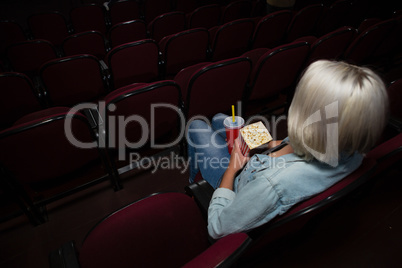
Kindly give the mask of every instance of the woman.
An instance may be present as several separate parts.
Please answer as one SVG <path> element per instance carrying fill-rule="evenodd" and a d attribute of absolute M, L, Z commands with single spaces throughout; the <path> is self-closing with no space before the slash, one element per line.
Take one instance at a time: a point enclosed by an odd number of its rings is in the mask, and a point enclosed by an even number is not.
<path fill-rule="evenodd" d="M 386 121 L 388 105 L 386 89 L 380 78 L 371 70 L 341 62 L 322 60 L 310 64 L 297 86 L 288 114 L 288 137 L 281 142 L 283 148 L 269 155 L 257 154 L 250 158 L 241 154 L 237 141 L 230 157 L 227 151 L 222 121 L 226 116 L 221 114 L 214 117 L 211 128 L 205 122 L 197 120 L 192 122 L 188 131 L 189 155 L 191 162 L 190 183 L 194 178 L 195 174 L 200 171 L 204 178 L 216 189 L 211 200 L 208 212 L 208 232 L 215 239 L 226 235 L 255 228 L 284 213 L 295 204 L 325 190 L 358 168 L 362 161 L 363 155 L 371 149 L 381 134 Z M 272 147 L 279 142 L 270 142 L 268 147 Z"/>

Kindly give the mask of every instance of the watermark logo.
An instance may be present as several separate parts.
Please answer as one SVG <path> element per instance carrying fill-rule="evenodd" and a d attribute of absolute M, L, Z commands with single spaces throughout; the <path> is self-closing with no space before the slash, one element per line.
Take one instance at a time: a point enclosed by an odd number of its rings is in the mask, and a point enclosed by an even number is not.
<path fill-rule="evenodd" d="M 326 131 L 325 152 L 319 152 L 308 146 L 305 140 L 304 132 L 305 131 L 301 131 L 303 144 L 307 151 L 311 153 L 314 157 L 320 161 L 328 164 L 334 167 L 338 166 L 339 160 L 338 153 L 338 146 L 339 142 L 338 137 L 338 121 L 336 120 L 338 117 L 338 101 L 334 102 L 325 106 L 323 111 L 319 110 L 314 113 L 310 116 L 307 119 L 303 124 L 302 127 L 303 130 L 307 127 L 315 123 L 324 122 L 326 126 Z M 321 115 L 323 112 L 324 116 Z"/>
<path fill-rule="evenodd" d="M 89 149 L 98 147 L 116 149 L 119 160 L 123 161 L 127 159 L 135 166 L 146 168 L 153 166 L 157 166 L 161 168 L 180 168 L 187 170 L 189 161 L 181 158 L 165 157 L 159 159 L 142 157 L 135 151 L 146 145 L 153 149 L 168 149 L 177 145 L 186 138 L 186 142 L 191 146 L 198 148 L 207 148 L 211 146 L 218 148 L 226 148 L 226 142 L 217 144 L 216 141 L 218 136 L 225 136 L 225 130 L 222 124 L 220 130 L 215 131 L 210 140 L 203 144 L 193 144 L 186 134 L 192 131 L 188 126 L 195 120 L 200 120 L 205 121 L 208 125 L 212 124 L 207 117 L 200 115 L 191 117 L 187 120 L 180 108 L 168 103 L 158 103 L 150 105 L 148 113 L 149 121 L 143 116 L 139 114 L 131 114 L 126 116 L 120 115 L 115 115 L 116 105 L 112 104 L 107 104 L 102 101 L 97 104 L 91 103 L 84 103 L 74 106 L 70 111 L 64 123 L 65 134 L 70 143 L 77 147 L 84 149 Z M 82 110 L 97 111 L 94 113 L 90 113 L 97 124 L 97 141 L 87 142 L 80 141 L 74 134 L 72 128 L 73 115 Z M 177 116 L 178 122 L 180 126 L 177 136 L 167 143 L 161 144 L 156 142 L 157 116 L 161 114 L 162 110 L 162 114 L 166 111 L 174 112 Z M 266 117 L 260 116 L 253 116 L 246 121 L 246 125 L 254 121 L 263 121 L 274 138 L 277 136 L 277 125 L 281 122 L 286 120 L 286 116 L 272 117 L 270 122 Z M 128 124 L 133 124 L 137 125 L 136 130 L 140 135 L 137 141 L 129 140 L 126 136 Z M 237 102 L 237 107 L 238 115 L 242 117 L 241 110 L 241 102 Z M 228 161 L 219 161 L 219 165 L 225 166 Z M 207 161 L 214 165 L 218 163 L 213 158 L 213 161 Z M 135 152 L 128 153 L 131 149 Z M 197 132 L 203 132 L 200 128 Z"/>

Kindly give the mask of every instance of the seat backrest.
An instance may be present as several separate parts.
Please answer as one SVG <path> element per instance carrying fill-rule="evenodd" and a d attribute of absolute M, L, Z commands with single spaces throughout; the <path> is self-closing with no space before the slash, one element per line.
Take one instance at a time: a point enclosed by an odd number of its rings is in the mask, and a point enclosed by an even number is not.
<path fill-rule="evenodd" d="M 204 28 L 196 28 L 194 29 L 186 30 L 163 38 L 159 43 L 159 47 L 162 55 L 162 60 L 165 66 L 165 76 L 169 77 L 177 74 L 181 69 L 197 63 L 207 61 L 207 53 L 209 46 L 209 36 L 208 31 Z"/>
<path fill-rule="evenodd" d="M 343 55 L 347 48 L 356 36 L 356 29 L 346 26 L 329 33 L 319 38 L 313 43 L 311 45 L 310 52 L 308 58 L 306 62 L 306 66 L 315 61 L 319 59 L 338 60 Z"/>
<path fill-rule="evenodd" d="M 402 132 L 394 137 L 378 145 L 369 152 L 367 153 L 367 157 L 371 158 L 376 160 L 377 164 L 374 175 L 378 175 L 387 171 L 391 167 L 397 163 L 402 159 Z"/>
<path fill-rule="evenodd" d="M 376 24 L 381 22 L 381 19 L 379 18 L 366 18 L 360 23 L 358 29 L 357 27 L 358 34 L 359 34 L 365 31 L 370 27 Z"/>
<path fill-rule="evenodd" d="M 96 57 L 100 60 L 103 60 L 107 52 L 106 44 L 106 40 L 104 36 L 101 32 L 95 31 L 88 31 L 82 32 L 77 34 L 71 35 L 64 40 L 62 44 L 62 48 L 65 56 L 71 56 L 81 54 L 90 54 Z"/>
<path fill-rule="evenodd" d="M 0 39 L 0 56 L 4 56 L 6 52 L 6 49 L 9 45 L 27 40 L 27 39 L 21 26 L 21 25 L 16 22 L 12 21 L 0 21 L 0 32 L 2 33 Z"/>
<path fill-rule="evenodd" d="M 391 116 L 398 118 L 400 120 L 402 120 L 402 108 L 401 110 L 402 103 L 402 78 L 401 78 L 394 81 L 388 86 L 387 90 L 389 98 L 389 102 Z"/>
<path fill-rule="evenodd" d="M 319 35 L 324 35 L 337 29 L 344 26 L 352 26 L 351 23 L 350 17 L 353 15 L 351 11 L 352 10 L 351 5 L 352 0 L 335 0 L 327 10 L 325 10 L 321 20 L 317 28 Z"/>
<path fill-rule="evenodd" d="M 365 31 L 359 34 L 348 47 L 345 53 L 343 58 L 347 61 L 354 64 L 362 64 L 369 59 L 380 44 L 382 40 L 384 40 L 396 25 L 397 21 L 394 19 L 389 19 L 376 24 L 370 27 Z"/>
<path fill-rule="evenodd" d="M 64 39 L 69 35 L 69 31 L 67 26 L 67 22 L 62 14 L 58 12 L 48 12 L 44 13 L 40 13 L 32 15 L 28 18 L 28 24 L 31 31 L 35 39 L 42 39 L 47 40 L 53 44 L 53 45 L 57 46 L 61 45 Z"/>
<path fill-rule="evenodd" d="M 228 4 L 223 8 L 221 22 L 223 24 L 239 19 L 244 18 L 250 18 L 252 9 L 252 5 L 251 1 L 245 0 L 237 0 Z"/>
<path fill-rule="evenodd" d="M 187 195 L 180 193 L 165 193 L 150 196 L 127 206 L 112 214 L 103 220 L 92 229 L 84 240 L 79 256 L 79 260 L 81 268 L 126 267 L 181 267 L 206 249 L 209 245 L 205 222 L 195 202 Z"/>
<path fill-rule="evenodd" d="M 142 149 L 163 137 L 168 139 L 172 137 L 172 142 L 177 138 L 182 127 L 180 124 L 184 124 L 184 118 L 181 114 L 182 103 L 180 87 L 173 80 L 162 80 L 157 82 L 132 84 L 118 89 L 110 93 L 104 98 L 105 102 L 105 110 L 100 109 L 101 114 L 104 114 L 107 136 L 107 147 L 111 149 L 119 148 L 119 154 L 124 152 L 125 148 L 127 147 L 135 151 Z M 120 127 L 117 123 L 117 117 L 122 118 L 127 121 L 123 122 L 119 121 Z M 110 123 L 113 117 L 116 123 Z"/>
<path fill-rule="evenodd" d="M 0 88 L 2 97 L 0 99 L 0 130 L 10 126 L 21 117 L 29 113 L 37 111 L 43 108 L 40 101 L 39 96 L 35 91 L 32 81 L 25 75 L 21 73 L 9 72 L 0 74 Z"/>
<path fill-rule="evenodd" d="M 139 19 L 140 19 L 140 7 L 138 2 L 133 0 L 119 0 L 117 1 L 112 1 L 109 7 L 109 11 L 111 23 L 112 26 L 118 23 L 128 21 Z"/>
<path fill-rule="evenodd" d="M 200 64 L 200 68 L 194 70 L 191 66 L 180 71 L 175 78 L 182 90 L 185 102 L 185 109 L 188 119 L 195 115 L 202 115 L 207 117 L 211 117 L 218 112 L 225 112 L 229 110 L 231 106 L 242 100 L 245 88 L 251 68 L 251 62 L 246 58 L 233 58 L 217 62 L 206 64 Z"/>
<path fill-rule="evenodd" d="M 17 181 L 25 185 L 33 185 L 36 183 L 46 182 L 60 178 L 77 170 L 99 157 L 93 135 L 92 134 L 86 117 L 78 113 L 71 117 L 68 113 L 70 108 L 59 107 L 55 108 L 51 108 L 28 115 L 16 122 L 15 126 L 0 132 L 0 145 L 2 149 L 0 156 L 0 162 L 13 177 Z M 83 143 L 93 143 L 91 148 L 80 148 L 72 144 L 67 137 L 64 126 L 66 118 L 71 118 L 71 132 L 76 139 Z"/>
<path fill-rule="evenodd" d="M 379 58 L 382 57 L 386 57 L 394 54 L 397 53 L 402 45 L 402 16 L 398 16 L 400 17 L 395 18 L 395 25 L 387 35 L 382 39 L 380 43 L 376 49 L 373 53 L 373 57 Z"/>
<path fill-rule="evenodd" d="M 140 19 L 135 20 L 118 23 L 111 27 L 108 33 L 108 37 L 110 44 L 111 48 L 124 44 L 148 38 L 147 37 L 147 30 L 145 22 Z"/>
<path fill-rule="evenodd" d="M 217 25 L 219 25 L 220 21 L 221 13 L 221 9 L 219 5 L 217 4 L 212 4 L 208 5 L 202 6 L 196 9 L 188 15 L 187 24 L 188 22 L 188 27 L 189 29 L 193 28 L 197 28 L 201 27 L 209 29 Z"/>
<path fill-rule="evenodd" d="M 322 192 L 310 198 L 295 205 L 283 215 L 279 216 L 266 224 L 251 231 L 248 234 L 256 243 L 250 247 L 246 255 L 254 254 L 264 246 L 276 239 L 293 233 L 299 230 L 313 217 L 336 203 L 349 197 L 357 190 L 366 184 L 371 178 L 372 173 L 376 166 L 375 160 L 366 157 L 360 167 L 340 181 Z"/>
<path fill-rule="evenodd" d="M 145 39 L 138 41 L 129 43 L 118 46 L 109 51 L 107 55 L 107 63 L 111 71 L 113 84 L 115 89 L 136 82 L 148 82 L 159 79 L 159 48 L 155 41 L 150 39 Z"/>
<path fill-rule="evenodd" d="M 314 4 L 306 7 L 300 10 L 293 16 L 288 28 L 287 33 L 287 42 L 291 42 L 298 38 L 303 36 L 314 35 L 316 29 L 317 23 L 321 17 L 324 7 L 322 4 Z"/>
<path fill-rule="evenodd" d="M 278 11 L 267 15 L 260 20 L 257 25 L 254 32 L 252 40 L 252 49 L 259 48 L 271 48 L 275 47 L 279 45 L 283 42 L 286 35 L 287 30 L 288 26 L 293 14 L 290 10 L 285 10 L 281 11 Z"/>
<path fill-rule="evenodd" d="M 106 35 L 106 26 L 105 15 L 103 10 L 101 6 L 94 4 L 89 4 L 81 6 L 72 8 L 70 12 L 70 16 L 71 22 L 75 32 L 78 33 L 88 31 L 98 31 L 105 35 Z"/>
<path fill-rule="evenodd" d="M 21 72 L 31 75 L 35 74 L 39 69 L 41 65 L 47 61 L 57 58 L 56 51 L 54 47 L 49 41 L 38 39 L 34 40 L 30 40 L 14 44 L 8 47 L 6 54 L 11 66 L 14 71 Z"/>
<path fill-rule="evenodd" d="M 211 55 L 211 60 L 216 61 L 239 56 L 248 50 L 251 38 L 254 31 L 254 20 L 245 18 L 233 21 L 220 26 L 215 31 L 213 27 L 210 29 Z M 216 32 L 213 35 L 212 32 Z"/>
<path fill-rule="evenodd" d="M 172 11 L 172 6 L 171 1 L 161 0 L 145 0 L 147 1 L 143 1 L 143 12 L 145 19 L 146 22 L 148 23 L 158 16 Z"/>
<path fill-rule="evenodd" d="M 180 32 L 186 29 L 186 17 L 184 12 L 174 11 L 175 12 L 170 12 L 162 14 L 154 18 L 148 25 L 148 30 L 151 38 L 158 42 L 164 37 L 172 34 Z"/>
<path fill-rule="evenodd" d="M 174 6 L 175 10 L 180 11 L 185 13 L 189 13 L 196 9 L 198 6 L 198 1 L 196 0 L 174 0 L 175 4 Z"/>
<path fill-rule="evenodd" d="M 95 101 L 106 93 L 106 86 L 103 78 L 101 66 L 97 58 L 91 55 L 82 54 L 53 60 L 46 63 L 40 68 L 40 77 L 45 89 L 47 98 L 52 106 L 72 106 L 84 102 Z"/>
<path fill-rule="evenodd" d="M 307 57 L 309 50 L 309 43 L 302 41 L 297 41 L 290 44 L 283 45 L 272 49 L 263 54 L 253 68 L 250 81 L 250 90 L 248 99 L 249 101 L 263 99 L 276 96 L 285 90 L 295 85 L 295 83 L 301 73 L 303 65 Z"/>

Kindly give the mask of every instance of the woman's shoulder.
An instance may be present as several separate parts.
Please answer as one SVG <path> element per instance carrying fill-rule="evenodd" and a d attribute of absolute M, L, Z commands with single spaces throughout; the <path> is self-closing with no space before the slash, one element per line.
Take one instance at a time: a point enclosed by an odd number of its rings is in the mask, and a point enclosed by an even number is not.
<path fill-rule="evenodd" d="M 285 155 L 274 159 L 276 163 L 270 169 L 265 172 L 263 171 L 256 175 L 261 179 L 267 179 L 281 197 L 283 203 L 286 204 L 296 203 L 318 193 L 323 191 L 344 178 L 360 166 L 363 156 L 356 153 L 351 155 L 341 157 L 338 165 L 334 167 L 319 161 L 318 160 L 306 161 L 294 154 Z"/>

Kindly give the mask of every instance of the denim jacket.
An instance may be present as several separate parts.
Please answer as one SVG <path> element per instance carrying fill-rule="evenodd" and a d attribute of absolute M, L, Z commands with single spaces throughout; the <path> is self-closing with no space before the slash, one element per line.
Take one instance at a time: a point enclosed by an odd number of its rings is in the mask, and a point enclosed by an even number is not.
<path fill-rule="evenodd" d="M 216 239 L 229 234 L 249 230 L 259 226 L 284 213 L 295 204 L 323 191 L 331 186 L 358 168 L 362 161 L 363 156 L 357 152 L 351 155 L 341 155 L 338 166 L 334 167 L 315 160 L 307 162 L 293 153 L 274 158 L 267 155 L 257 154 L 250 159 L 241 173 L 235 178 L 233 191 L 226 188 L 219 188 L 214 191 L 208 210 L 208 231 L 211 237 Z"/>

